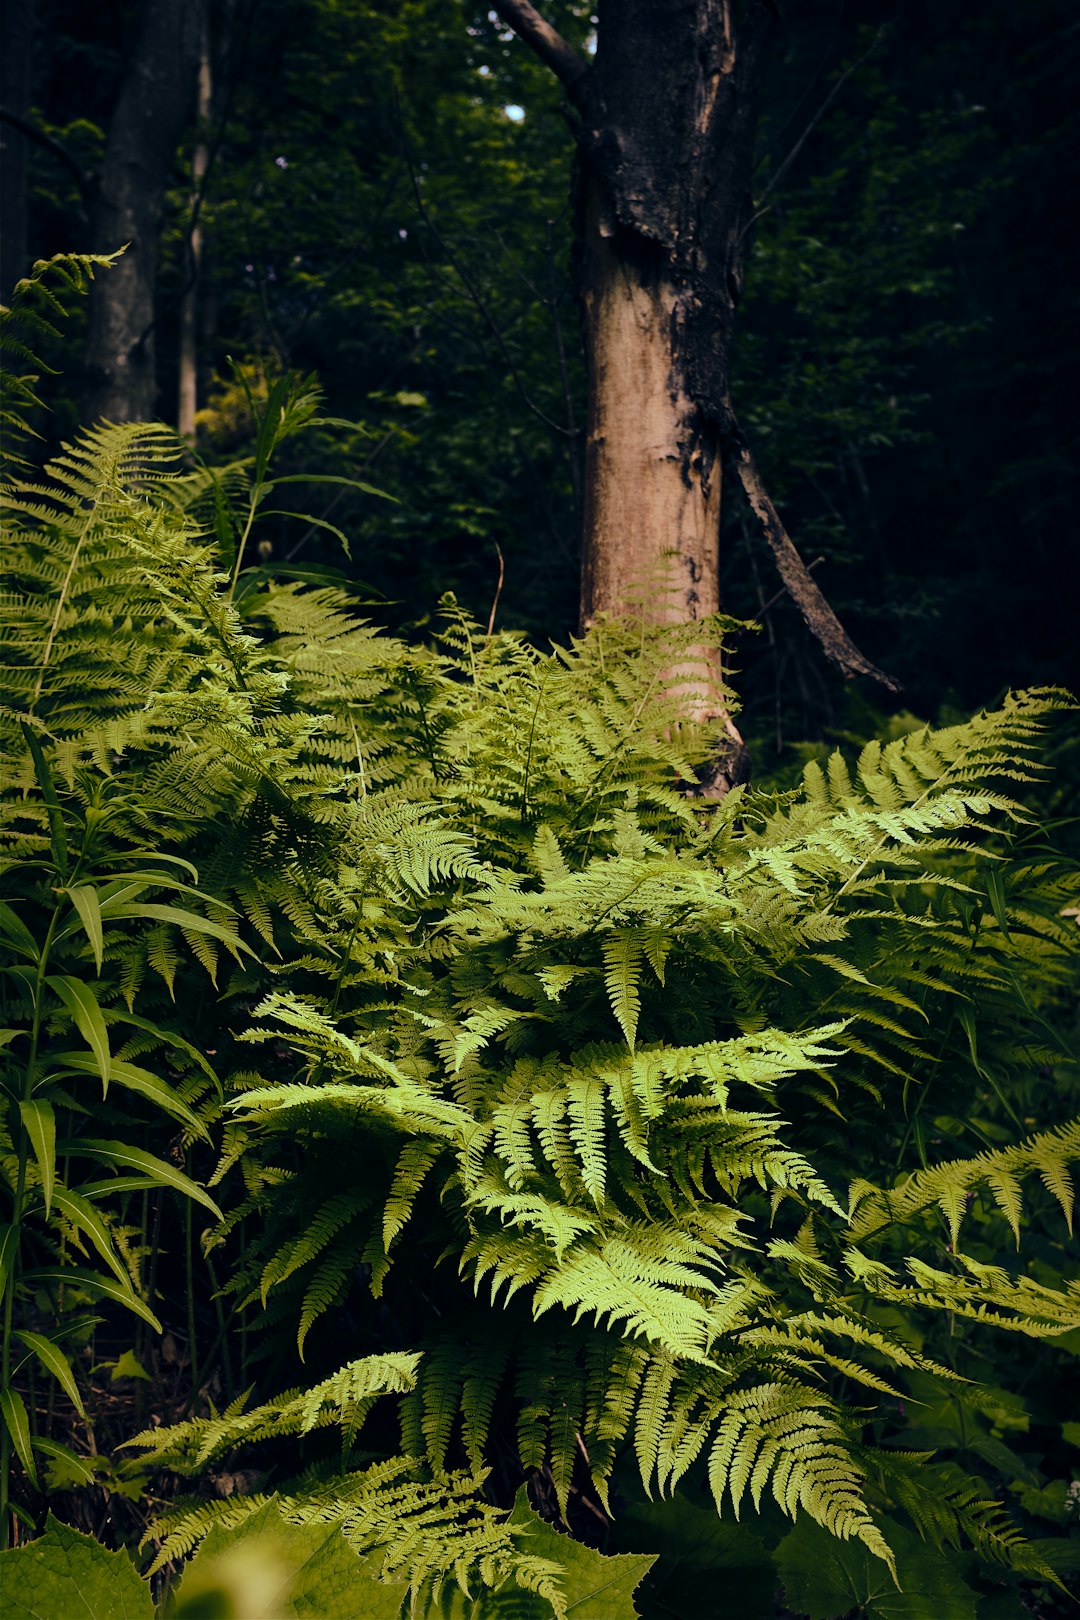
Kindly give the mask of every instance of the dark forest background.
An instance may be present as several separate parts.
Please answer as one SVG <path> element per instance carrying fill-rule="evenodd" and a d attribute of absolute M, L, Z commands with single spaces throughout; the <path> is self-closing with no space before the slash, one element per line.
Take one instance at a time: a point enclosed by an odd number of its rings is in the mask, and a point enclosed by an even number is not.
<path fill-rule="evenodd" d="M 1080 24 L 1067 0 L 821 4 L 790 5 L 759 144 L 758 207 L 734 365 L 740 410 L 791 534 L 858 644 L 904 684 L 897 704 L 925 716 L 993 701 L 1005 688 L 1080 679 L 1075 586 L 1077 483 L 1075 199 L 1080 192 Z M 272 530 L 275 565 L 342 569 L 391 624 L 421 624 L 448 588 L 485 622 L 505 560 L 499 619 L 547 641 L 573 631 L 577 588 L 577 490 L 584 389 L 572 264 L 572 141 L 552 79 L 484 8 L 450 0 L 225 0 L 211 9 L 209 117 L 189 122 L 168 197 L 155 324 L 160 416 L 176 421 L 180 301 L 191 288 L 191 228 L 204 239 L 197 294 L 199 454 L 216 459 L 243 453 L 251 422 L 231 365 L 253 378 L 291 367 L 318 374 L 332 414 L 358 421 L 344 468 L 393 495 L 394 505 L 345 490 L 307 503 L 351 539 L 351 560 L 328 531 L 285 518 Z M 31 11 L 6 2 L 5 100 L 41 137 L 4 127 L 6 155 L 27 157 L 29 190 L 7 185 L 8 222 L 24 207 L 28 258 L 91 246 L 86 205 L 130 52 L 138 7 L 37 0 L 28 70 L 21 83 L 10 52 Z M 725 608 L 764 627 L 732 650 L 747 731 L 761 751 L 852 724 L 853 695 L 817 654 L 733 501 L 722 539 Z M 51 433 L 75 428 L 80 394 L 68 340 Z M 295 470 L 341 471 L 341 436 L 306 442 Z M 550 15 L 571 40 L 588 41 L 589 7 L 565 0 Z M 209 161 L 201 186 L 191 180 L 199 143 Z"/>

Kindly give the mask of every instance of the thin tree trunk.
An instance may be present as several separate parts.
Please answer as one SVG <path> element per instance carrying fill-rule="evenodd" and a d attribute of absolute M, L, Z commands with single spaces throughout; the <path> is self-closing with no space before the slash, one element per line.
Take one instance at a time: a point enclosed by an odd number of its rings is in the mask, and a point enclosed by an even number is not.
<path fill-rule="evenodd" d="M 86 359 L 85 415 L 88 420 L 134 421 L 151 418 L 156 413 L 157 391 L 154 357 L 155 288 L 165 194 L 177 146 L 190 115 L 198 55 L 202 0 L 143 0 L 139 36 L 109 129 L 94 216 L 94 247 L 105 253 L 129 244 L 115 269 L 95 280 L 91 294 Z"/>
<path fill-rule="evenodd" d="M 191 444 L 195 443 L 199 384 L 199 342 L 202 329 L 201 309 L 203 288 L 204 246 L 201 218 L 202 192 L 210 162 L 209 131 L 213 105 L 213 92 L 208 20 L 204 11 L 200 38 L 196 111 L 198 129 L 192 163 L 192 202 L 193 220 L 189 237 L 188 259 L 180 311 L 178 427 L 181 436 Z"/>
<path fill-rule="evenodd" d="M 0 121 L 0 299 L 7 300 L 16 282 L 27 274 L 29 266 L 28 233 L 28 189 L 29 143 L 27 136 L 13 125 Z M 32 66 L 35 0 L 4 0 L 0 10 L 0 106 L 20 119 L 27 119 L 32 97 Z"/>

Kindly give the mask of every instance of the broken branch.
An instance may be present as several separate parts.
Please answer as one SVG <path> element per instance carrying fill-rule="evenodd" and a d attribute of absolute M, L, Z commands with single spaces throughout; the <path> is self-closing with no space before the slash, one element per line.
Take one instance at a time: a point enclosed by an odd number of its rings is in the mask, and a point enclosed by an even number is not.
<path fill-rule="evenodd" d="M 900 691 L 899 683 L 865 657 L 853 643 L 811 575 L 790 538 L 765 488 L 754 458 L 740 430 L 736 427 L 733 434 L 730 459 L 750 507 L 769 546 L 786 589 L 798 607 L 806 624 L 821 646 L 827 657 L 849 677 L 868 674 L 890 691 Z"/>

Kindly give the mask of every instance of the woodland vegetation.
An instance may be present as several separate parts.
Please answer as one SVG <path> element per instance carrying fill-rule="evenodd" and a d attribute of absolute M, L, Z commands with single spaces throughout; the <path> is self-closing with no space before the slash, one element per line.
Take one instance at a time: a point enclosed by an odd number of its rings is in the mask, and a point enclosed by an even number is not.
<path fill-rule="evenodd" d="M 1064 197 L 1077 173 L 1076 25 L 1063 0 L 932 8 L 921 0 L 602 0 L 499 0 L 126 0 L 108 9 L 27 0 L 2 11 L 4 644 L 0 1187 L 0 1577 L 6 1614 L 99 1620 L 348 1620 L 1014 1620 L 1072 1614 L 1080 1587 L 1080 1286 L 1073 1240 L 1080 924 L 1075 546 L 1074 275 Z"/>

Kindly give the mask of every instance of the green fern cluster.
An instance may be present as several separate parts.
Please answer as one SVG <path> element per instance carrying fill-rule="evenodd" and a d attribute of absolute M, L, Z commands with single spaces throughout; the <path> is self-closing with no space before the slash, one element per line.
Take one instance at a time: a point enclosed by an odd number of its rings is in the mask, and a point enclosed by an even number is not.
<path fill-rule="evenodd" d="M 214 1195 L 226 1213 L 206 1241 L 224 1260 L 233 1307 L 265 1329 L 250 1364 L 295 1387 L 297 1354 L 321 1372 L 308 1389 L 138 1437 L 150 1456 L 197 1479 L 213 1459 L 252 1442 L 298 1459 L 280 1494 L 286 1516 L 341 1517 L 351 1538 L 429 1591 L 452 1576 L 496 1585 L 510 1574 L 561 1613 L 557 1569 L 535 1562 L 483 1495 L 484 1469 L 535 1470 L 564 1520 L 583 1502 L 603 1517 L 631 1493 L 710 1492 L 718 1513 L 802 1514 L 892 1566 L 886 1513 L 903 1510 L 926 1537 L 1045 1574 L 987 1492 L 904 1450 L 896 1403 L 912 1389 L 967 1390 L 951 1328 L 960 1317 L 1044 1342 L 1080 1326 L 1080 1301 L 1052 1265 L 1003 1267 L 1001 1251 L 1033 1229 L 1054 1254 L 1053 1200 L 1069 1220 L 1077 1127 L 1031 1112 L 1044 1071 L 1066 1072 L 1053 1012 L 1077 968 L 1076 877 L 1044 844 L 1031 812 L 1045 727 L 1069 702 L 1060 692 L 1025 693 L 970 721 L 809 764 L 796 791 L 737 789 L 714 805 L 694 793 L 710 738 L 684 721 L 666 672 L 693 659 L 689 634 L 604 622 L 572 648 L 543 653 L 514 635 L 485 636 L 448 599 L 437 645 L 410 648 L 370 628 L 338 588 L 276 582 L 242 564 L 288 401 L 282 396 L 260 466 L 184 473 L 163 430 L 107 427 L 82 436 L 40 479 L 16 481 L 9 498 L 10 848 L 23 861 L 47 846 L 58 809 L 41 798 L 24 727 L 43 741 L 69 805 L 127 849 L 160 826 L 173 854 L 198 868 L 200 927 L 148 902 L 99 963 L 105 1019 L 173 997 L 228 1079 L 226 1106 L 201 1099 L 201 1124 L 222 1131 Z M 167 1558 L 249 1503 L 183 1503 L 160 1526 Z M 227 904 L 244 920 L 245 951 L 221 921 Z M 344 1450 L 325 1451 L 326 1427 L 340 1427 Z M 362 1424 L 377 1458 L 353 1450 Z"/>

